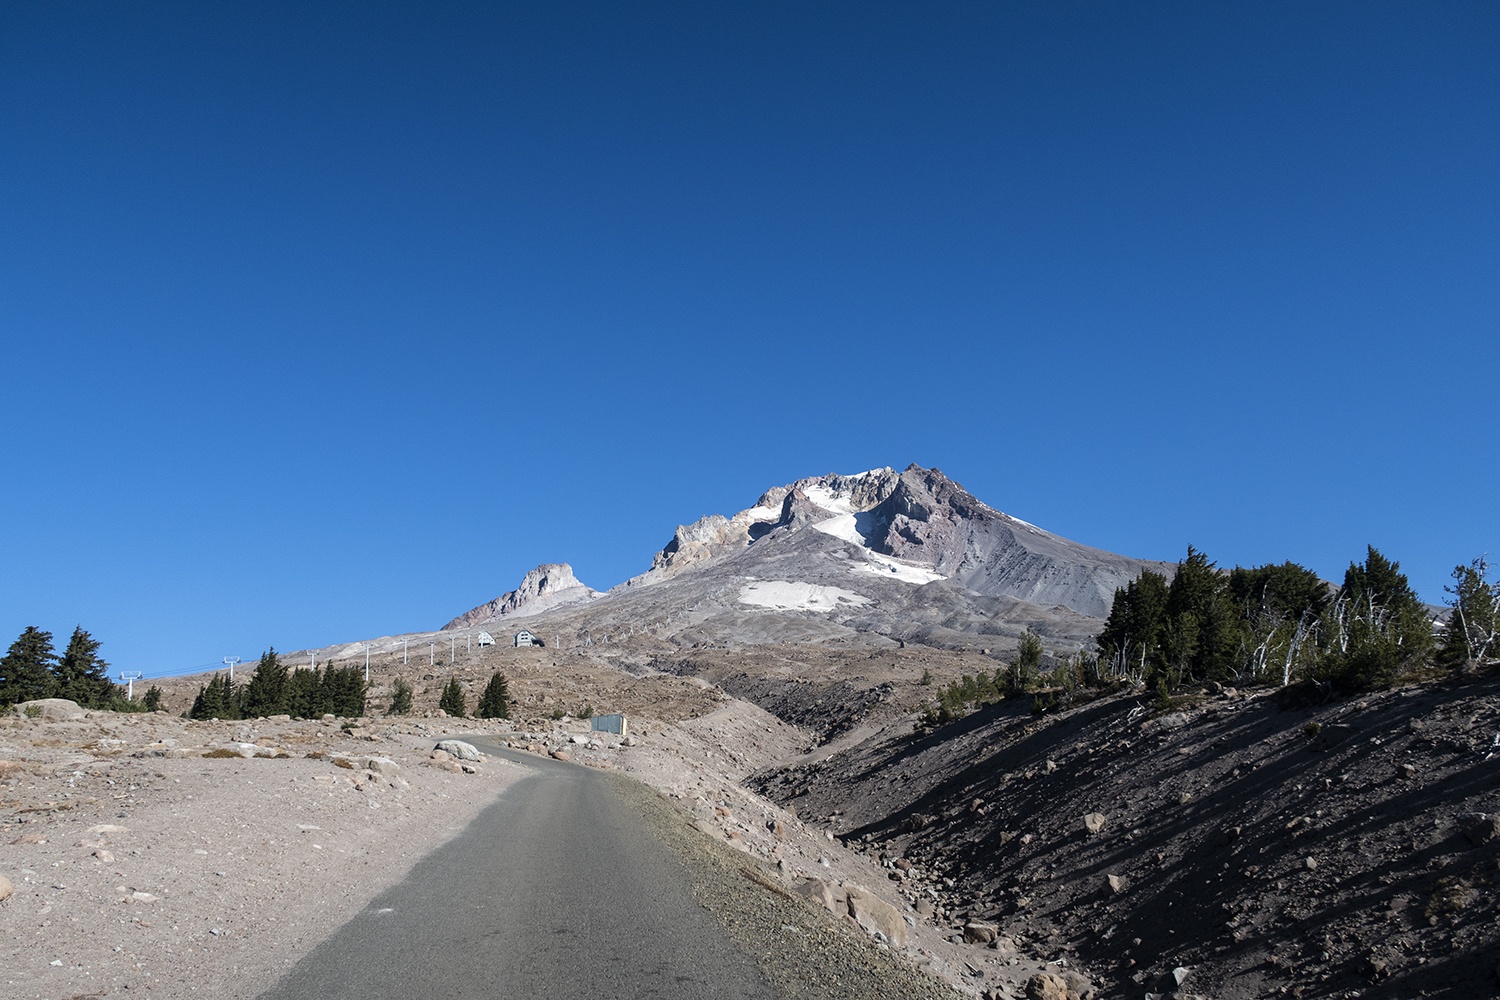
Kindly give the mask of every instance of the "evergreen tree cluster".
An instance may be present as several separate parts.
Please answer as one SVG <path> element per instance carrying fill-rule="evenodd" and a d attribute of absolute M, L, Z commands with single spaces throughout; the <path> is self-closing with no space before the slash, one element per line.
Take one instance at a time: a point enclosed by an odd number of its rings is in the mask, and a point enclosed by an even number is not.
<path fill-rule="evenodd" d="M 253 718 L 284 714 L 297 718 L 321 718 L 325 713 L 352 719 L 366 714 L 367 687 L 361 667 L 353 666 L 288 670 L 272 648 L 261 656 L 248 683 L 236 685 L 224 674 L 217 674 L 200 689 L 187 715 L 194 719 L 230 719 Z"/>
<path fill-rule="evenodd" d="M 91 709 L 137 710 L 141 707 L 132 704 L 125 699 L 123 690 L 108 679 L 108 665 L 99 654 L 100 642 L 80 627 L 76 627 L 61 657 L 54 650 L 52 634 L 32 626 L 25 629 L 0 660 L 0 709 L 22 702 L 46 698 L 64 698 Z"/>
<path fill-rule="evenodd" d="M 1431 617 L 1395 564 L 1371 546 L 1364 561 L 1351 564 L 1339 589 L 1324 584 L 1312 571 L 1292 562 L 1222 572 L 1202 553 L 1190 546 L 1170 583 L 1160 574 L 1148 571 L 1115 593 L 1111 613 L 1097 640 L 1101 672 L 1105 677 L 1150 685 L 1165 693 L 1187 684 L 1214 682 L 1290 684 L 1301 680 L 1346 690 L 1382 688 L 1425 663 L 1435 643 Z M 1459 584 L 1480 595 L 1472 602 L 1477 609 L 1484 601 L 1482 591 L 1465 575 Z M 1473 569 L 1482 581 L 1482 562 Z"/>

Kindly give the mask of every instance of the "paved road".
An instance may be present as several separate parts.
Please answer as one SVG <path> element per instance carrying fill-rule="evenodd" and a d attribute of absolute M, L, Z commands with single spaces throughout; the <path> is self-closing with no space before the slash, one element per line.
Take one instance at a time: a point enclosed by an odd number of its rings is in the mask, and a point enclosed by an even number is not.
<path fill-rule="evenodd" d="M 528 1000 L 739 997 L 756 1000 L 775 996 L 751 960 L 732 945 L 712 916 L 694 900 L 682 868 L 654 838 L 636 810 L 618 799 L 604 774 L 483 744 L 483 750 L 534 767 L 536 774 L 512 786 L 453 840 L 419 862 L 405 881 L 384 893 L 297 964 L 262 1000 L 521 998 Z"/>

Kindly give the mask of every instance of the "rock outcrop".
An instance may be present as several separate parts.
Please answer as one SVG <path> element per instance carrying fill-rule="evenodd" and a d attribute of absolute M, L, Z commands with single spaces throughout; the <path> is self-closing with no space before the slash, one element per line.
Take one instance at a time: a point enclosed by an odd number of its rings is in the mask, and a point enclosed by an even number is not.
<path fill-rule="evenodd" d="M 570 565 L 566 563 L 544 564 L 527 573 L 518 587 L 455 618 L 443 626 L 443 630 L 461 629 L 480 624 L 502 617 L 525 617 L 564 606 L 586 602 L 597 598 L 601 594 L 577 580 Z"/>

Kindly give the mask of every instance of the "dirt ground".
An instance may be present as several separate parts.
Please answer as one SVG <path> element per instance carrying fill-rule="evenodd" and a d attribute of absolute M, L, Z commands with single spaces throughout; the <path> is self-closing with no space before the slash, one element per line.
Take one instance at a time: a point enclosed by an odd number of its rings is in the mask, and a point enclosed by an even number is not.
<path fill-rule="evenodd" d="M 468 774 L 425 766 L 434 739 L 420 725 L 382 726 L 368 738 L 352 737 L 335 723 L 195 723 L 165 715 L 91 714 L 77 721 L 0 719 L 0 872 L 14 891 L 0 906 L 0 983 L 7 998 L 255 996 L 289 964 L 465 823 L 523 770 L 496 762 Z"/>

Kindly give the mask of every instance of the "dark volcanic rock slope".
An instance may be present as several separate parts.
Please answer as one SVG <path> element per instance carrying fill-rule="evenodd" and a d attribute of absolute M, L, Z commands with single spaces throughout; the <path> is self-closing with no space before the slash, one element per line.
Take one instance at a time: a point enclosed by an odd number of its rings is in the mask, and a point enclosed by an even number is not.
<path fill-rule="evenodd" d="M 758 775 L 752 784 L 809 820 L 825 820 L 848 841 L 916 864 L 903 889 L 913 901 L 937 896 L 940 920 L 989 919 L 1025 949 L 1085 966 L 1113 997 L 1162 990 L 1173 968 L 1189 970 L 1183 992 L 1230 1000 L 1275 996 L 1472 997 L 1500 995 L 1500 677 L 1413 687 L 1317 708 L 1281 708 L 1275 695 L 1209 697 L 1190 710 L 1155 717 L 1143 698 L 1110 698 L 1041 720 L 1000 706 L 925 736 L 912 734 L 859 746 L 819 762 Z"/>

